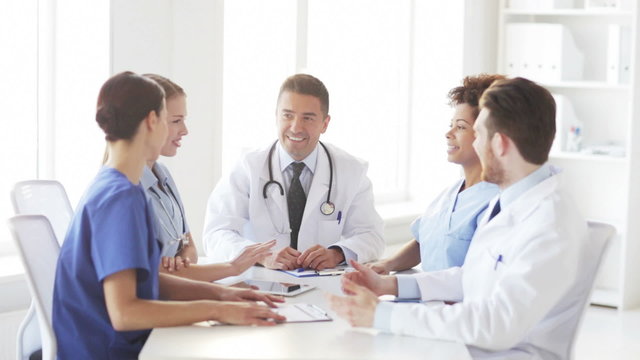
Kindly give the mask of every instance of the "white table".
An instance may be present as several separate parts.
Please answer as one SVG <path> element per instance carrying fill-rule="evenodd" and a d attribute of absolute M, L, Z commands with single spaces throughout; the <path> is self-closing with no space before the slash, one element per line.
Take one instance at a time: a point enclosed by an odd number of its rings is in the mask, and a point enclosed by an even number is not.
<path fill-rule="evenodd" d="M 370 329 L 353 328 L 330 309 L 324 294 L 329 293 L 341 294 L 339 276 L 325 277 L 299 278 L 280 272 L 254 267 L 240 277 L 229 281 L 237 282 L 243 278 L 248 278 L 310 284 L 318 288 L 294 297 L 287 298 L 287 302 L 297 302 L 310 303 L 320 306 L 334 319 L 329 322 L 297 323 L 281 324 L 271 327 L 259 327 L 226 325 L 206 327 L 196 325 L 180 327 L 154 329 L 140 354 L 140 359 L 383 359 L 471 359 L 466 347 L 462 344 L 405 336 L 390 335 Z"/>

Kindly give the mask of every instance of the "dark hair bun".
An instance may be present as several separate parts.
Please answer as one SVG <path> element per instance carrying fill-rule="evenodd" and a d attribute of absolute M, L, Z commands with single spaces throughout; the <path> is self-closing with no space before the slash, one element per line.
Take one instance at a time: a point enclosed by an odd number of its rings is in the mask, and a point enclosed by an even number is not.
<path fill-rule="evenodd" d="M 164 90 L 154 81 L 130 72 L 124 72 L 113 76 L 102 86 L 98 99 L 96 115 L 96 121 L 105 134 L 106 141 L 115 141 L 121 139 L 129 140 L 134 137 L 140 124 L 148 115 L 152 111 L 159 113 L 163 108 Z"/>

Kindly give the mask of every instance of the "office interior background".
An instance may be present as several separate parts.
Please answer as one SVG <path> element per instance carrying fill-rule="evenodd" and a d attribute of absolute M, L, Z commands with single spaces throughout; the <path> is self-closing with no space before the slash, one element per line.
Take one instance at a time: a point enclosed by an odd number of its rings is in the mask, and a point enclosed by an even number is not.
<path fill-rule="evenodd" d="M 635 185 L 640 178 L 640 151 L 634 145 L 640 141 L 639 108 L 638 4 L 636 0 L 466 0 L 444 1 L 396 0 L 6 0 L 0 1 L 0 55 L 2 124 L 0 192 L 6 201 L 0 201 L 0 294 L 0 358 L 13 358 L 15 331 L 30 299 L 17 253 L 4 221 L 14 213 L 8 195 L 15 182 L 28 179 L 57 179 L 64 185 L 74 206 L 101 165 L 105 141 L 94 119 L 97 90 L 110 75 L 124 70 L 165 75 L 187 90 L 189 132 L 176 157 L 161 159 L 171 170 L 180 189 L 192 231 L 199 242 L 207 198 L 218 180 L 245 151 L 270 144 L 276 138 L 275 107 L 280 82 L 293 73 L 304 72 L 318 76 L 329 89 L 331 122 L 322 139 L 368 161 L 378 210 L 386 221 L 385 237 L 391 249 L 410 239 L 409 224 L 441 190 L 460 175 L 458 166 L 447 163 L 445 137 L 451 114 L 446 94 L 466 75 L 488 72 L 528 74 L 552 90 L 559 105 L 558 140 L 551 161 L 563 168 L 575 187 L 575 198 L 588 218 L 614 223 L 618 231 L 598 278 L 593 301 L 612 309 L 598 309 L 586 326 L 598 332 L 595 322 L 609 321 L 614 337 L 630 328 L 640 337 L 640 283 L 631 279 L 640 271 L 640 224 L 632 221 L 640 212 L 640 193 Z M 561 42 L 536 43 L 530 37 L 525 43 L 559 61 L 560 70 L 540 74 L 512 67 L 530 50 L 514 49 L 516 24 L 559 24 L 547 34 Z M 640 354 L 639 346 L 615 337 L 610 343 L 634 354 Z"/>

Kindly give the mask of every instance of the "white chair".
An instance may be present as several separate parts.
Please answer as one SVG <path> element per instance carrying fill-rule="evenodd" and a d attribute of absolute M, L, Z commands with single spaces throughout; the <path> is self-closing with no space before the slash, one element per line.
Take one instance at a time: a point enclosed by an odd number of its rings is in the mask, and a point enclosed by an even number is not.
<path fill-rule="evenodd" d="M 54 180 L 29 180 L 16 183 L 12 189 L 11 196 L 15 214 L 33 214 L 46 216 L 49 220 L 53 228 L 58 243 L 62 245 L 68 227 L 73 216 L 73 210 L 63 185 L 59 182 Z"/>
<path fill-rule="evenodd" d="M 18 215 L 9 219 L 8 223 L 22 260 L 26 273 L 29 287 L 32 294 L 38 320 L 42 345 L 42 359 L 56 359 L 57 345 L 52 323 L 52 307 L 56 265 L 60 250 L 59 246 L 49 220 L 44 215 Z M 28 359 L 31 353 L 21 353 L 19 359 Z"/>
<path fill-rule="evenodd" d="M 594 286 L 594 282 L 610 240 L 616 232 L 615 227 L 609 224 L 595 221 L 587 221 L 589 237 L 588 242 L 589 242 L 587 250 L 588 251 L 582 271 L 582 275 L 579 281 L 580 291 L 583 295 L 580 300 L 579 307 L 580 314 L 572 321 L 575 321 L 575 329 L 573 332 L 573 336 L 570 340 L 569 352 L 571 352 L 569 358 L 573 358 L 574 349 L 577 335 L 581 326 L 584 315 L 590 303 L 591 294 Z"/>
<path fill-rule="evenodd" d="M 64 187 L 58 181 L 50 180 L 29 180 L 16 183 L 11 193 L 12 203 L 16 214 L 28 214 L 43 215 L 48 218 L 54 231 L 57 243 L 61 245 L 64 239 L 69 224 L 73 216 L 73 211 Z M 17 333 L 17 356 L 18 360 L 28 359 L 31 354 L 42 348 L 42 344 L 36 311 L 35 303 L 33 301 Z"/>

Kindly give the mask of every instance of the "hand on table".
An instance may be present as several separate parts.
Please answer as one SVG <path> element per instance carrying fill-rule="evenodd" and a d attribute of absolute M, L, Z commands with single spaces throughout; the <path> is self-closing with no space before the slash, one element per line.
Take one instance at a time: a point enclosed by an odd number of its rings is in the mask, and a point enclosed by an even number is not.
<path fill-rule="evenodd" d="M 357 284 L 347 278 L 342 278 L 342 285 L 343 289 L 348 296 L 340 296 L 329 294 L 328 297 L 331 307 L 339 316 L 345 318 L 352 326 L 367 327 L 373 326 L 376 307 L 379 301 L 376 295 L 371 291 L 365 287 Z"/>
<path fill-rule="evenodd" d="M 334 268 L 344 260 L 344 254 L 340 248 L 325 248 L 320 245 L 316 245 L 304 251 L 298 258 L 296 263 L 298 267 L 318 270 L 322 270 L 328 268 Z"/>

